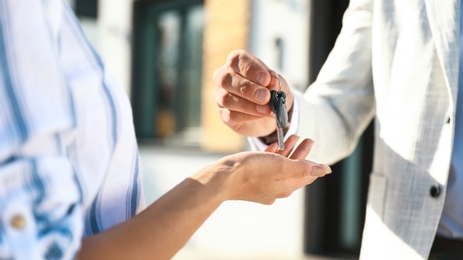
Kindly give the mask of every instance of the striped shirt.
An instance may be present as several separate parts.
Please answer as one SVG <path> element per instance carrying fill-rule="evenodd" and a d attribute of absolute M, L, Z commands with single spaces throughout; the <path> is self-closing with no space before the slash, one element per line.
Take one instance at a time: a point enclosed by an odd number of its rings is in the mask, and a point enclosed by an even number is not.
<path fill-rule="evenodd" d="M 105 69 L 104 63 L 85 38 L 74 14 L 61 0 L 0 0 L 0 259 L 71 259 L 79 249 L 82 237 L 97 233 L 126 220 L 133 216 L 145 206 L 141 190 L 138 152 L 134 131 L 130 103 L 124 90 Z"/>

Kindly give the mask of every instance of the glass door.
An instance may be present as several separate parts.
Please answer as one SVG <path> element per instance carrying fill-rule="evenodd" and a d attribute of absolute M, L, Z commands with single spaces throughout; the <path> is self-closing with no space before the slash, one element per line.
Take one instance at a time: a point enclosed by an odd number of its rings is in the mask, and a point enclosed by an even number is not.
<path fill-rule="evenodd" d="M 204 20 L 204 8 L 203 1 L 143 1 L 135 2 L 134 19 L 134 39 L 132 85 L 132 99 L 135 127 L 138 138 L 190 144 L 199 143 L 200 135 L 202 56 L 202 52 Z"/>

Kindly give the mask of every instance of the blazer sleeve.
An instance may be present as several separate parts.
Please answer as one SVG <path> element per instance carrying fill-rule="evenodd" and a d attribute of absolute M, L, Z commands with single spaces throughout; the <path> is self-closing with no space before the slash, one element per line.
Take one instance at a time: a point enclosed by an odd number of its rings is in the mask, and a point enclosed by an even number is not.
<path fill-rule="evenodd" d="M 373 0 L 351 0 L 343 18 L 343 26 L 334 47 L 322 68 L 315 82 L 309 87 L 305 93 L 294 93 L 300 105 L 299 118 L 294 118 L 297 122 L 299 135 L 313 139 L 315 143 L 310 154 L 309 159 L 322 163 L 332 164 L 345 157 L 353 151 L 360 137 L 373 118 L 375 111 L 374 93 L 372 79 L 372 38 Z"/>

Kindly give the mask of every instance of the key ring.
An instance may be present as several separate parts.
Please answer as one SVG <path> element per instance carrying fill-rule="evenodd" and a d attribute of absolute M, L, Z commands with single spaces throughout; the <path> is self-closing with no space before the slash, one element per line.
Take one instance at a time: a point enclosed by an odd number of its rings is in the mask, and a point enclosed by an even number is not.
<path fill-rule="evenodd" d="M 275 75 L 271 75 L 274 76 L 276 78 L 279 84 L 279 91 L 283 91 L 282 90 L 281 82 L 279 76 Z"/>

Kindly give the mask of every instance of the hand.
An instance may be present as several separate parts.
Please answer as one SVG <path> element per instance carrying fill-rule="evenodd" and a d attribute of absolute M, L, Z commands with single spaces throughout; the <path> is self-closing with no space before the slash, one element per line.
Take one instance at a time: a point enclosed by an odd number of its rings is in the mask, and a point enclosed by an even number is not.
<path fill-rule="evenodd" d="M 277 144 L 271 144 L 265 152 L 245 152 L 231 155 L 209 165 L 190 178 L 186 179 L 162 196 L 141 213 L 127 221 L 95 235 L 84 238 L 78 259 L 129 259 L 171 259 L 185 244 L 192 235 L 225 200 L 243 200 L 266 204 L 271 204 L 278 198 L 288 197 L 294 191 L 331 172 L 330 167 L 304 160 L 310 151 L 313 141 L 305 138 L 295 149 L 299 137 L 294 135 L 289 137 L 285 143 L 287 149 L 277 152 Z"/>
<path fill-rule="evenodd" d="M 268 135 L 275 131 L 276 127 L 274 115 L 268 105 L 270 98 L 270 89 L 279 90 L 279 83 L 277 78 L 280 78 L 282 90 L 286 93 L 286 103 L 288 112 L 293 104 L 293 96 L 285 79 L 277 73 L 269 68 L 255 56 L 243 50 L 237 50 L 230 53 L 225 64 L 214 72 L 213 77 L 216 86 L 214 96 L 222 121 L 237 133 L 247 137 L 251 136 L 256 137 Z"/>
<path fill-rule="evenodd" d="M 314 142 L 309 139 L 304 139 L 297 148 L 292 151 L 300 137 L 291 135 L 284 144 L 287 149 L 277 152 L 278 145 L 275 143 L 269 146 L 265 152 L 245 152 L 232 155 L 224 158 L 219 162 L 225 165 L 225 170 L 230 179 L 227 186 L 228 194 L 228 199 L 237 200 L 243 200 L 255 202 L 263 204 L 271 204 L 278 198 L 284 198 L 289 196 L 296 190 L 314 182 L 317 178 L 325 175 L 331 173 L 330 167 L 305 160 Z"/>

